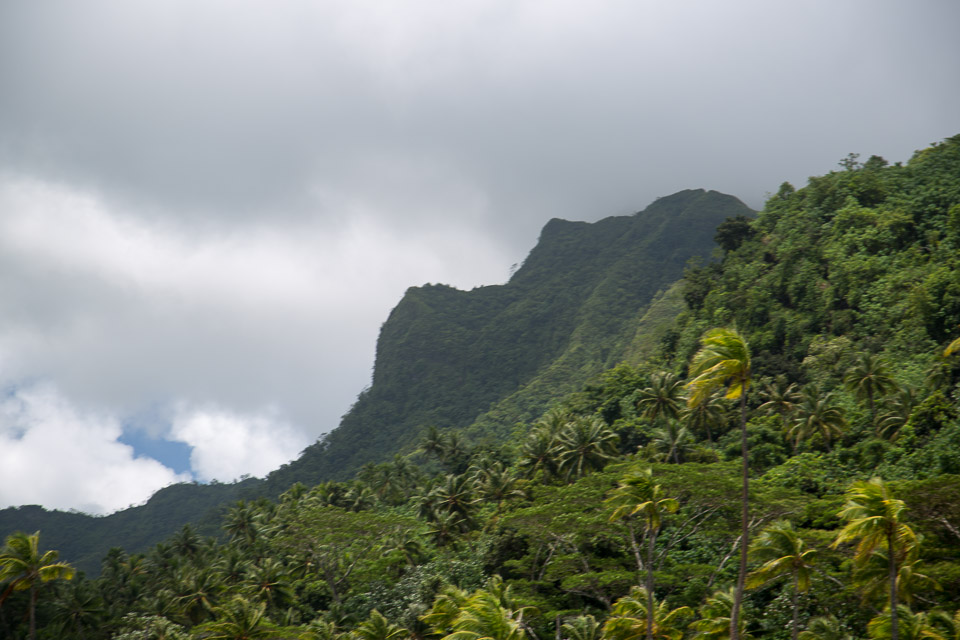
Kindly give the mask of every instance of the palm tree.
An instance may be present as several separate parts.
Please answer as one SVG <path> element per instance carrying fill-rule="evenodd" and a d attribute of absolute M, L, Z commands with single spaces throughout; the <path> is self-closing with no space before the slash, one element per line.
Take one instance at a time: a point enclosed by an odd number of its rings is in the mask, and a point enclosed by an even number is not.
<path fill-rule="evenodd" d="M 476 491 L 482 499 L 495 501 L 496 505 L 495 515 L 499 516 L 503 502 L 512 498 L 526 497 L 527 493 L 524 489 L 526 481 L 519 479 L 512 470 L 504 468 L 503 463 L 497 462 L 492 465 L 481 469 L 476 469 L 473 475 Z"/>
<path fill-rule="evenodd" d="M 600 629 L 601 626 L 594 616 L 588 614 L 578 616 L 563 623 L 562 628 L 562 638 L 565 640 L 600 640 L 601 636 Z"/>
<path fill-rule="evenodd" d="M 405 637 L 409 635 L 407 630 L 395 624 L 390 623 L 377 609 L 373 609 L 367 620 L 362 623 L 352 632 L 351 637 L 357 640 L 397 640 Z"/>
<path fill-rule="evenodd" d="M 251 603 L 240 596 L 235 596 L 227 605 L 216 610 L 217 616 L 216 620 L 199 625 L 196 629 L 195 633 L 204 640 L 266 640 L 290 636 L 281 633 L 281 629 L 265 617 L 266 603 Z"/>
<path fill-rule="evenodd" d="M 546 475 L 551 477 L 559 474 L 557 436 L 542 428 L 535 428 L 528 436 L 521 447 L 519 466 L 525 470 L 525 475 L 532 477 L 541 471 Z"/>
<path fill-rule="evenodd" d="M 568 424 L 558 436 L 558 458 L 560 471 L 564 471 L 568 481 L 572 478 L 579 478 L 589 471 L 601 469 L 617 452 L 618 436 L 599 418 L 580 418 Z"/>
<path fill-rule="evenodd" d="M 683 629 L 680 623 L 683 618 L 692 616 L 693 612 L 685 606 L 670 610 L 665 601 L 656 603 L 645 588 L 633 586 L 629 594 L 619 599 L 612 607 L 611 615 L 603 626 L 603 640 L 638 640 L 644 632 L 648 640 L 655 638 L 666 640 L 680 640 L 683 636 Z"/>
<path fill-rule="evenodd" d="M 726 418 L 725 412 L 721 406 L 719 396 L 715 394 L 694 406 L 685 406 L 681 413 L 681 419 L 685 427 L 691 432 L 697 434 L 702 430 L 705 434 L 708 441 L 713 443 L 711 428 L 723 424 Z"/>
<path fill-rule="evenodd" d="M 922 588 L 939 588 L 938 583 L 920 571 L 923 561 L 919 559 L 919 545 L 913 545 L 904 552 L 898 563 L 896 586 L 898 602 L 911 606 L 915 593 Z M 877 549 L 857 570 L 854 576 L 863 591 L 863 601 L 882 602 L 888 597 L 889 563 L 888 552 L 884 549 Z"/>
<path fill-rule="evenodd" d="M 960 640 L 960 608 L 953 615 L 941 610 L 937 610 L 930 613 L 930 620 L 935 630 L 931 637 L 935 640 Z"/>
<path fill-rule="evenodd" d="M 624 476 L 604 503 L 615 507 L 609 519 L 611 523 L 622 518 L 627 519 L 635 554 L 636 546 L 629 518 L 640 516 L 644 523 L 647 546 L 645 594 L 647 598 L 646 611 L 654 611 L 653 565 L 656 537 L 662 525 L 662 513 L 675 513 L 680 505 L 675 498 L 664 498 L 661 486 L 652 482 L 652 473 L 649 468 L 642 471 L 631 471 Z M 647 639 L 653 640 L 653 618 L 647 616 Z"/>
<path fill-rule="evenodd" d="M 465 474 L 456 475 L 448 473 L 441 484 L 431 492 L 433 499 L 433 505 L 436 510 L 458 515 L 468 523 L 479 500 L 473 495 L 473 484 L 470 477 Z"/>
<path fill-rule="evenodd" d="M 295 601 L 296 597 L 292 587 L 289 572 L 283 564 L 274 558 L 269 558 L 251 567 L 244 581 L 247 593 L 257 600 L 264 603 L 273 610 L 282 608 Z"/>
<path fill-rule="evenodd" d="M 886 549 L 888 553 L 888 563 L 890 630 L 892 640 L 898 640 L 898 595 L 897 588 L 898 564 L 917 546 L 917 537 L 911 528 L 900 519 L 905 506 L 903 501 L 895 498 L 887 485 L 878 476 L 866 482 L 855 482 L 845 494 L 846 502 L 839 515 L 847 523 L 838 534 L 833 544 L 834 548 L 847 541 L 859 540 L 853 560 L 862 567 L 878 549 Z"/>
<path fill-rule="evenodd" d="M 700 618 L 688 626 L 696 632 L 693 638 L 707 640 L 730 640 L 732 626 L 736 620 L 737 630 L 737 637 L 747 640 L 752 637 L 746 631 L 742 618 L 738 615 L 732 615 L 736 600 L 736 590 L 734 586 L 725 591 L 717 591 L 699 608 Z"/>
<path fill-rule="evenodd" d="M 230 507 L 225 517 L 223 528 L 234 540 L 239 540 L 246 546 L 251 546 L 256 542 L 259 530 L 258 510 L 250 503 L 240 500 Z"/>
<path fill-rule="evenodd" d="M 683 385 L 681 380 L 672 373 L 662 372 L 651 375 L 651 385 L 638 391 L 637 407 L 640 411 L 642 417 L 655 422 L 659 418 L 677 419 L 681 409 L 681 394 Z"/>
<path fill-rule="evenodd" d="M 769 525 L 750 545 L 749 553 L 753 558 L 765 562 L 762 566 L 750 573 L 747 580 L 747 587 L 752 588 L 766 584 L 782 576 L 789 575 L 792 583 L 792 639 L 798 640 L 798 619 L 799 593 L 809 591 L 812 566 L 811 561 L 815 551 L 805 548 L 805 544 L 788 521 L 782 520 Z"/>
<path fill-rule="evenodd" d="M 40 584 L 57 579 L 71 580 L 76 572 L 69 564 L 57 561 L 59 552 L 51 550 L 41 555 L 39 551 L 39 532 L 30 535 L 19 532 L 6 537 L 5 547 L 0 552 L 0 583 L 9 582 L 0 596 L 0 607 L 13 591 L 29 591 L 28 605 L 29 619 L 29 639 L 33 640 L 36 636 L 36 628 L 35 613 Z"/>
<path fill-rule="evenodd" d="M 747 569 L 747 549 L 749 542 L 749 501 L 748 496 L 749 482 L 748 449 L 746 425 L 747 405 L 747 395 L 751 379 L 750 351 L 747 343 L 735 329 L 719 328 L 707 332 L 701 340 L 701 348 L 693 357 L 689 368 L 690 382 L 686 383 L 689 391 L 688 405 L 695 406 L 706 400 L 716 389 L 726 388 L 725 398 L 740 400 L 742 473 L 740 564 L 730 619 L 730 640 L 738 640 L 740 631 L 739 619 Z"/>
<path fill-rule="evenodd" d="M 932 625 L 930 616 L 924 612 L 912 613 L 908 607 L 900 604 L 896 615 L 891 615 L 890 611 L 885 611 L 868 622 L 867 629 L 869 636 L 876 640 L 886 640 L 892 638 L 896 638 L 898 633 L 905 640 L 920 640 L 924 638 L 937 638 L 938 634 L 936 628 Z M 899 630 L 895 630 L 899 625 Z"/>
<path fill-rule="evenodd" d="M 651 443 L 660 455 L 661 460 L 666 461 L 673 460 L 675 464 L 680 464 L 680 454 L 689 451 L 691 447 L 692 437 L 689 431 L 685 426 L 680 425 L 675 421 L 671 420 L 666 422 L 665 426 L 653 430 Z"/>
<path fill-rule="evenodd" d="M 758 412 L 770 415 L 778 415 L 785 431 L 789 430 L 791 419 L 801 399 L 801 394 L 796 382 L 788 385 L 784 376 L 778 376 L 774 383 L 766 382 L 760 395 L 766 400 L 757 408 Z"/>
<path fill-rule="evenodd" d="M 799 640 L 853 640 L 853 638 L 841 625 L 838 619 L 833 615 L 812 618 L 809 622 L 806 629 L 799 634 Z"/>
<path fill-rule="evenodd" d="M 877 398 L 885 395 L 896 389 L 897 385 L 889 370 L 888 366 L 884 360 L 873 354 L 861 353 L 855 365 L 848 370 L 844 377 L 844 386 L 860 401 L 866 401 L 870 417 L 870 422 L 879 436 L 876 420 L 875 402 Z"/>
<path fill-rule="evenodd" d="M 909 421 L 917 401 L 917 393 L 913 387 L 905 386 L 898 388 L 887 406 L 887 411 L 878 418 L 878 431 L 880 436 L 892 441 L 898 437 L 900 430 Z"/>
<path fill-rule="evenodd" d="M 526 640 L 527 634 L 523 618 L 526 613 L 534 610 L 529 607 L 517 608 L 510 598 L 509 587 L 505 586 L 499 576 L 492 576 L 483 588 L 468 596 L 461 590 L 449 587 L 435 599 L 433 607 L 421 619 L 429 624 L 437 634 L 443 635 L 442 640 Z"/>
<path fill-rule="evenodd" d="M 835 397 L 832 392 L 822 393 L 817 385 L 809 385 L 803 389 L 801 402 L 796 411 L 797 415 L 788 434 L 791 438 L 795 452 L 801 441 L 817 437 L 823 440 L 829 450 L 833 439 L 841 437 L 846 423 L 843 410 L 835 404 Z"/>

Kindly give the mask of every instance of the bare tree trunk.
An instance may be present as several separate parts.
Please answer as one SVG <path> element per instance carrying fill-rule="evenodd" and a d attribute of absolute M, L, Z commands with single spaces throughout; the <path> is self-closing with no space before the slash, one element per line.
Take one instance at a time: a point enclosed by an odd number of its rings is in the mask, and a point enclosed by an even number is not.
<path fill-rule="evenodd" d="M 795 570 L 793 574 L 792 615 L 792 640 L 798 640 L 798 628 L 799 582 L 799 573 Z"/>
<path fill-rule="evenodd" d="M 37 588 L 35 583 L 33 583 L 30 588 L 29 603 L 29 636 L 30 640 L 35 640 L 36 636 L 36 631 L 35 614 L 37 598 Z"/>
<path fill-rule="evenodd" d="M 653 572 L 653 561 L 656 536 L 657 531 L 652 529 L 648 531 L 648 542 L 647 565 L 646 579 L 647 601 L 646 626 L 647 640 L 653 640 L 654 593 L 653 590 L 654 579 Z"/>
<path fill-rule="evenodd" d="M 897 589 L 897 565 L 893 539 L 894 535 L 893 531 L 887 531 L 889 567 L 890 595 L 891 631 L 891 640 L 898 640 L 898 613 L 897 608 L 898 604 Z"/>
<path fill-rule="evenodd" d="M 747 397 L 746 390 L 743 389 L 740 400 L 741 426 L 742 478 L 742 494 L 741 498 L 742 506 L 741 519 L 740 562 L 738 578 L 734 594 L 734 601 L 730 619 L 730 640 L 739 640 L 739 619 L 747 569 L 747 554 L 749 543 L 749 507 L 748 500 L 749 478 L 748 451 L 746 424 L 746 401 Z"/>

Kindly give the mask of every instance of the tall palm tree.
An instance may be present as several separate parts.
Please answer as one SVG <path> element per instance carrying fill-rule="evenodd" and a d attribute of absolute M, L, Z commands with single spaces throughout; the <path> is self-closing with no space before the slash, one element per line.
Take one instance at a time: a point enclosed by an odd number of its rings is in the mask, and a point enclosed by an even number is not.
<path fill-rule="evenodd" d="M 876 400 L 897 388 L 897 384 L 892 375 L 886 362 L 877 355 L 866 353 L 861 353 L 853 367 L 847 370 L 844 377 L 844 386 L 860 401 L 866 401 L 869 412 L 871 425 L 879 435 L 876 417 Z"/>
<path fill-rule="evenodd" d="M 769 525 L 750 545 L 749 553 L 754 559 L 765 562 L 762 566 L 750 573 L 747 579 L 747 587 L 751 588 L 766 584 L 782 576 L 789 575 L 792 583 L 792 640 L 798 640 L 798 623 L 799 593 L 809 591 L 812 566 L 811 562 L 816 550 L 805 549 L 805 544 L 788 521 L 782 520 Z"/>
<path fill-rule="evenodd" d="M 746 423 L 748 391 L 751 379 L 751 365 L 749 348 L 745 340 L 735 329 L 717 328 L 707 332 L 701 339 L 701 349 L 694 355 L 689 368 L 689 374 L 692 379 L 687 384 L 689 405 L 694 406 L 706 400 L 716 389 L 726 388 L 725 398 L 740 400 L 740 415 L 742 472 L 740 564 L 730 619 L 730 640 L 738 640 L 740 632 L 739 618 L 747 570 L 747 549 L 749 542 L 749 501 L 748 497 L 749 481 L 748 450 Z"/>
<path fill-rule="evenodd" d="M 621 598 L 613 605 L 610 616 L 603 627 L 603 640 L 639 640 L 644 632 L 648 640 L 655 638 L 662 640 L 680 640 L 683 636 L 682 620 L 694 613 L 686 606 L 670 610 L 665 601 L 656 603 L 645 588 L 633 586 L 628 595 Z"/>
<path fill-rule="evenodd" d="M 57 561 L 59 552 L 51 550 L 41 555 L 39 551 L 39 531 L 29 535 L 19 532 L 7 536 L 4 547 L 0 553 L 0 584 L 8 582 L 0 597 L 0 607 L 12 591 L 29 591 L 28 605 L 29 619 L 29 639 L 33 640 L 36 636 L 36 626 L 35 613 L 40 584 L 57 579 L 71 580 L 76 572 L 69 564 Z"/>
<path fill-rule="evenodd" d="M 796 416 L 788 433 L 792 440 L 794 452 L 802 441 L 816 437 L 824 441 L 829 450 L 832 440 L 841 437 L 846 423 L 843 410 L 835 402 L 835 397 L 832 392 L 822 393 L 818 385 L 809 385 L 803 388 L 802 399 L 796 410 Z"/>
<path fill-rule="evenodd" d="M 886 483 L 878 476 L 868 481 L 853 483 L 845 495 L 846 501 L 839 515 L 847 523 L 838 534 L 833 544 L 834 548 L 847 541 L 859 540 L 853 560 L 862 567 L 878 549 L 886 549 L 888 556 L 890 631 L 892 640 L 898 640 L 898 600 L 897 579 L 900 561 L 917 546 L 917 536 L 910 527 L 900 519 L 905 506 L 903 501 L 895 498 Z"/>
<path fill-rule="evenodd" d="M 653 565 L 656 537 L 662 525 L 662 513 L 675 513 L 680 505 L 676 499 L 663 497 L 661 486 L 652 482 L 652 471 L 648 468 L 642 471 L 633 471 L 626 474 L 604 503 L 614 507 L 610 517 L 611 522 L 624 518 L 629 519 L 638 515 L 643 520 L 647 544 L 646 559 L 646 582 L 645 595 L 647 599 L 645 611 L 654 611 Z M 653 640 L 653 616 L 647 616 L 647 639 Z"/>

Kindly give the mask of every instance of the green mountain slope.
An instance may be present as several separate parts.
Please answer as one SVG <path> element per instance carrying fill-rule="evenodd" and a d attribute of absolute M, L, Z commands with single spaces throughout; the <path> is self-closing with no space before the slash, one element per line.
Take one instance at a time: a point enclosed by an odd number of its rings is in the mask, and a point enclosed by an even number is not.
<path fill-rule="evenodd" d="M 754 213 L 735 197 L 712 191 L 688 190 L 660 199 L 633 216 L 611 217 L 592 223 L 552 220 L 544 227 L 537 245 L 507 284 L 462 291 L 441 284 L 410 288 L 384 324 L 379 339 L 372 387 L 363 392 L 336 430 L 304 452 L 299 459 L 271 473 L 265 480 L 249 479 L 240 484 L 176 485 L 159 491 L 147 504 L 100 518 L 28 507 L 0 510 L 0 538 L 15 530 L 44 530 L 45 540 L 85 571 L 98 572 L 100 560 L 109 548 L 119 546 L 132 552 L 146 550 L 187 523 L 197 524 L 201 533 L 216 535 L 224 505 L 241 498 L 275 497 L 299 481 L 309 486 L 329 479 L 347 479 L 367 462 L 379 462 L 412 446 L 425 426 L 472 428 L 474 438 L 501 438 L 515 423 L 536 417 L 544 407 L 618 361 L 639 359 L 684 305 L 675 282 L 691 256 L 710 256 L 716 227 L 727 217 Z"/>
<path fill-rule="evenodd" d="M 592 223 L 551 220 L 543 229 L 537 245 L 507 284 L 461 291 L 441 284 L 410 288 L 380 330 L 372 387 L 363 393 L 337 429 L 269 480 L 280 490 L 297 480 L 312 483 L 327 479 L 347 479 L 366 462 L 381 462 L 399 450 L 411 447 L 425 427 L 464 428 L 478 421 L 471 433 L 479 437 L 499 437 L 516 423 L 536 416 L 555 399 L 636 351 L 636 327 L 654 299 L 681 277 L 686 263 L 692 256 L 710 257 L 716 228 L 725 218 L 754 213 L 736 198 L 713 191 L 687 190 L 658 200 L 634 216 L 611 217 Z"/>

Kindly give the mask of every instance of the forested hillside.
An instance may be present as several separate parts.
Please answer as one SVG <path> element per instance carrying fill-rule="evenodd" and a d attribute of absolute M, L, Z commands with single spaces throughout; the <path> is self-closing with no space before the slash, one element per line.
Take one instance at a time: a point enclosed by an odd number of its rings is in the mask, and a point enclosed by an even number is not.
<path fill-rule="evenodd" d="M 552 219 L 543 229 L 537 245 L 508 283 L 462 291 L 441 284 L 410 288 L 381 328 L 371 388 L 363 393 L 338 427 L 286 468 L 272 475 L 268 481 L 281 491 L 295 481 L 310 482 L 351 477 L 364 463 L 383 461 L 410 446 L 429 426 L 444 429 L 468 427 L 496 404 L 510 398 L 509 409 L 485 420 L 482 435 L 504 436 L 516 422 L 536 418 L 555 398 L 580 386 L 591 377 L 628 357 L 637 322 L 659 293 L 681 278 L 685 264 L 694 256 L 710 259 L 716 226 L 728 217 L 754 214 L 736 198 L 713 191 L 687 190 L 659 199 L 635 216 L 608 217 L 593 224 Z"/>
<path fill-rule="evenodd" d="M 398 453 L 411 454 L 420 435 L 429 427 L 445 429 L 467 427 L 493 406 L 472 433 L 499 439 L 519 421 L 535 418 L 552 400 L 579 387 L 603 369 L 623 360 L 636 361 L 682 307 L 677 285 L 658 296 L 681 276 L 686 261 L 695 256 L 710 257 L 715 227 L 728 216 L 752 215 L 752 211 L 732 196 L 701 190 L 688 190 L 660 199 L 634 216 L 609 217 L 593 224 L 552 219 L 544 228 L 537 246 L 507 284 L 462 291 L 441 284 L 410 288 L 384 324 L 378 341 L 373 386 L 362 394 L 339 428 L 305 451 L 299 459 L 270 474 L 265 481 L 249 479 L 237 484 L 177 485 L 160 490 L 144 505 L 99 518 L 73 513 L 49 512 L 38 507 L 0 509 L 0 537 L 15 530 L 48 530 L 49 541 L 89 572 L 97 572 L 100 558 L 113 546 L 143 552 L 189 522 L 206 534 L 216 531 L 227 504 L 235 499 L 275 498 L 297 481 L 311 485 L 329 479 L 348 479 L 364 464 L 383 461 Z"/>
<path fill-rule="evenodd" d="M 207 539 L 190 526 L 143 554 L 110 551 L 99 579 L 81 579 L 52 557 L 39 558 L 48 534 L 11 536 L 0 558 L 0 637 L 26 637 L 35 611 L 39 638 L 319 638 L 325 640 L 523 640 L 756 639 L 801 640 L 958 638 L 960 620 L 960 135 L 918 153 L 904 166 L 849 156 L 840 167 L 798 189 L 784 183 L 755 219 L 733 216 L 709 232 L 723 249 L 723 260 L 690 265 L 683 283 L 650 302 L 606 326 L 599 307 L 576 310 L 610 330 L 555 345 L 554 364 L 567 353 L 612 340 L 616 346 L 594 358 L 611 366 L 571 392 L 557 392 L 547 408 L 491 438 L 481 426 L 490 415 L 419 432 L 416 454 L 364 465 L 352 479 L 290 486 L 278 499 L 235 501 L 222 518 L 223 540 Z M 456 348 L 459 325 L 441 313 L 459 293 L 430 286 L 410 292 L 389 323 L 396 357 L 405 355 L 403 338 L 422 340 L 417 321 Z M 663 314 L 679 297 L 686 306 L 653 344 L 638 339 L 635 324 Z M 434 365 L 464 386 L 474 383 L 452 349 L 449 359 L 433 351 Z M 53 578 L 37 591 L 2 589 L 40 583 L 20 557 Z M 437 416 L 459 416 L 460 400 L 441 399 Z M 429 377 L 432 369 L 398 361 L 396 370 Z M 512 282 L 537 273 L 533 253 Z M 502 383 L 493 380 L 466 392 L 476 399 Z M 410 407 L 402 387 L 390 391 L 395 407 Z M 476 321 L 481 329 L 510 307 L 506 305 Z M 551 223 L 559 238 L 567 225 Z M 620 293 L 599 296 L 609 305 Z"/>

